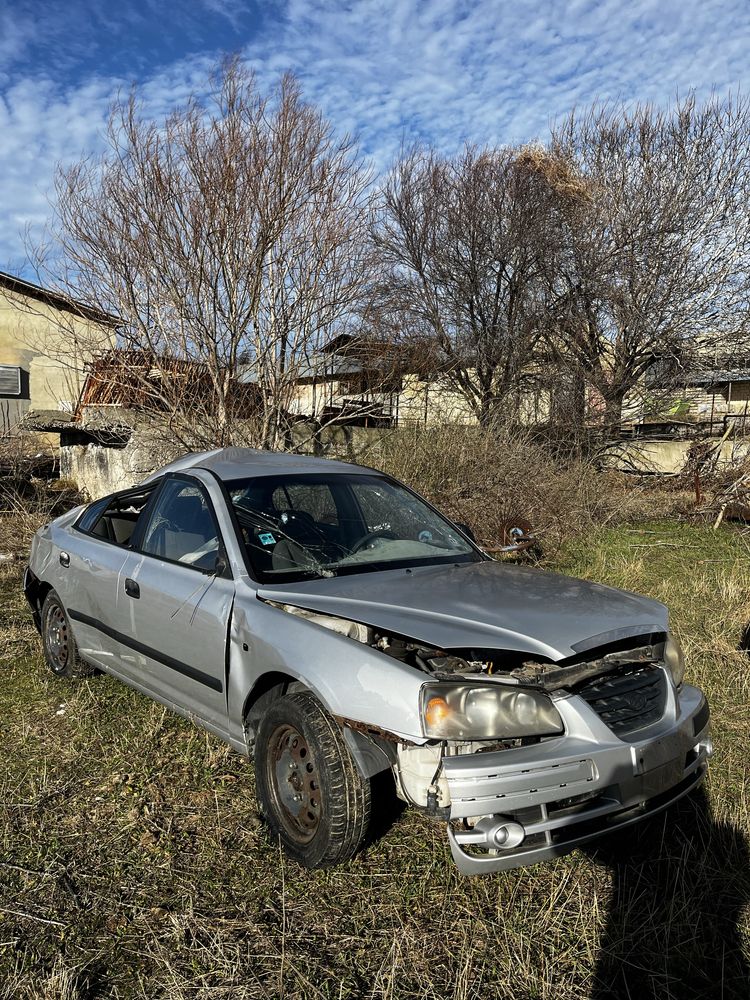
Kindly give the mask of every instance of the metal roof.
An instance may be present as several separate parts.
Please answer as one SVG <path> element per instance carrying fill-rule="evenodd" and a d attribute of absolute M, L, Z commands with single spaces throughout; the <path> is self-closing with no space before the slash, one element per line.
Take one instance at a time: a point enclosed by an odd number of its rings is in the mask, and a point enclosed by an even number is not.
<path fill-rule="evenodd" d="M 191 453 L 169 464 L 146 478 L 143 482 L 149 482 L 169 472 L 176 472 L 199 468 L 211 471 L 223 481 L 230 481 L 256 476 L 260 477 L 278 474 L 333 474 L 376 471 L 369 468 L 335 460 L 317 458 L 310 456 L 256 449 L 234 447 L 198 453 Z"/>
<path fill-rule="evenodd" d="M 711 384 L 717 384 L 733 382 L 743 382 L 750 381 L 750 370 L 710 369 L 704 372 L 690 373 L 685 380 L 688 384 L 698 385 Z"/>

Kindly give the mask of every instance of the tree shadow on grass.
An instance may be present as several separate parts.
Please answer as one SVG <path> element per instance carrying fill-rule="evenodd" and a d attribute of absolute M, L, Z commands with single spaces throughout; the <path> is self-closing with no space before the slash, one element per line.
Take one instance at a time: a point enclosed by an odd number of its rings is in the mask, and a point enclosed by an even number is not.
<path fill-rule="evenodd" d="M 750 897 L 750 854 L 745 836 L 737 827 L 713 819 L 705 792 L 701 789 L 652 820 L 596 843 L 587 851 L 597 862 L 609 865 L 613 873 L 613 893 L 595 970 L 592 1000 L 641 1000 L 652 997 L 662 1000 L 729 1000 L 750 998 L 750 970 L 743 948 L 740 920 Z"/>

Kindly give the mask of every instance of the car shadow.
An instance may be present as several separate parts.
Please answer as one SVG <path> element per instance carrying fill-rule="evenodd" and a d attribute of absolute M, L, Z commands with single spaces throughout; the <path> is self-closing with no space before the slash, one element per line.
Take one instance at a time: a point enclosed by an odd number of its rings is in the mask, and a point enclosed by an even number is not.
<path fill-rule="evenodd" d="M 406 809 L 405 803 L 397 797 L 392 770 L 389 768 L 370 779 L 372 804 L 371 816 L 364 842 L 364 846 L 371 846 L 375 844 L 388 833 Z"/>
<path fill-rule="evenodd" d="M 743 909 L 750 899 L 750 853 L 745 835 L 736 827 L 714 819 L 705 792 L 701 789 L 658 817 L 595 843 L 586 851 L 596 862 L 608 865 L 613 873 L 612 895 L 594 973 L 591 1000 L 639 1000 L 650 997 L 673 1000 L 729 1000 L 750 997 L 750 970 L 744 956 L 740 923 Z"/>

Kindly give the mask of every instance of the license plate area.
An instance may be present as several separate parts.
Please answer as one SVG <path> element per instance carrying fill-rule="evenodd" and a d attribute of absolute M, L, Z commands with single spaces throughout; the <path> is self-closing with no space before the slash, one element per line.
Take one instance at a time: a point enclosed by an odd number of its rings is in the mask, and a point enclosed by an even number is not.
<path fill-rule="evenodd" d="M 639 746 L 632 747 L 634 775 L 644 775 L 673 762 L 681 774 L 684 769 L 684 757 L 686 752 L 681 735 L 672 733 Z"/>

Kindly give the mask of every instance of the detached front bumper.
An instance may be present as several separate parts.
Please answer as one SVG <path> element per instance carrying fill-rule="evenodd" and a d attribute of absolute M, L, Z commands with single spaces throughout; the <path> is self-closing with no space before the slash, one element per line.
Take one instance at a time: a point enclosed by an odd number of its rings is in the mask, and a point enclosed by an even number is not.
<path fill-rule="evenodd" d="M 464 874 L 477 874 L 505 870 L 554 858 L 598 836 L 625 827 L 666 808 L 699 785 L 705 775 L 711 750 L 708 704 L 699 689 L 686 685 L 673 697 L 669 713 L 658 725 L 619 740 L 580 698 L 571 697 L 565 706 L 566 735 L 528 748 L 444 757 L 443 766 L 452 802 L 448 835 L 454 862 Z"/>

